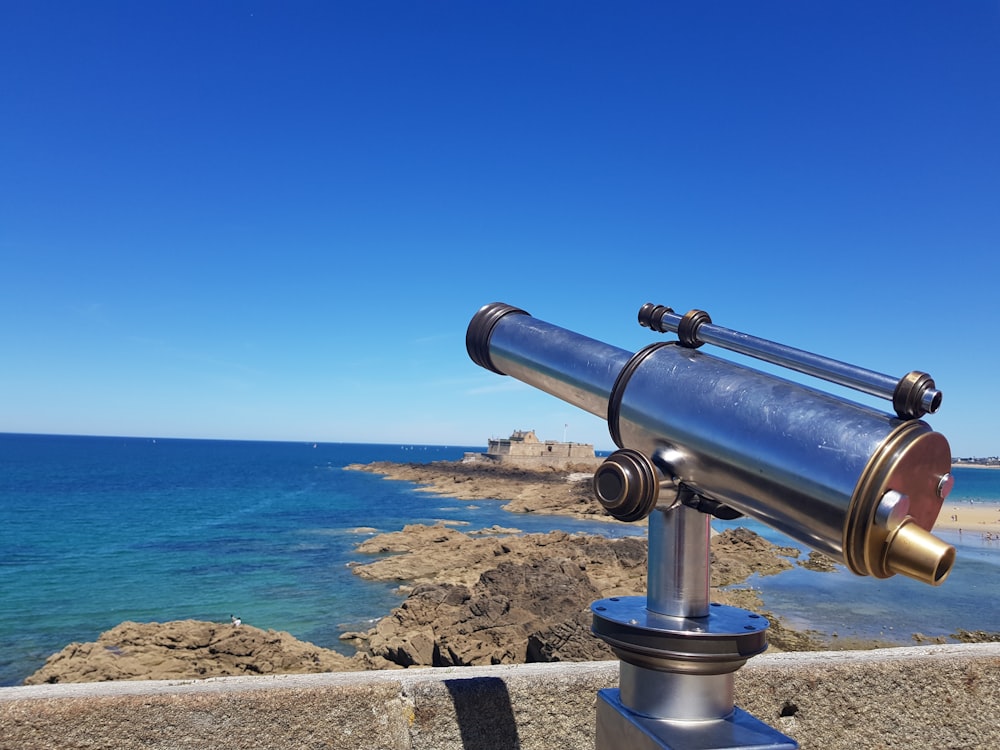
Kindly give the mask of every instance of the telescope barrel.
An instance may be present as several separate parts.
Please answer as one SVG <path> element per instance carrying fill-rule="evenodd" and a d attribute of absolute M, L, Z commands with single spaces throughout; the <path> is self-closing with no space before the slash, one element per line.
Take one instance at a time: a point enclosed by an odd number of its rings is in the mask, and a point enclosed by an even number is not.
<path fill-rule="evenodd" d="M 950 448 L 945 438 L 920 420 L 903 420 L 844 399 L 671 342 L 659 342 L 634 354 L 534 318 L 519 308 L 497 303 L 483 307 L 470 321 L 466 346 L 474 362 L 494 372 L 511 376 L 606 420 L 616 445 L 644 455 L 655 468 L 660 486 L 675 490 L 682 487 L 740 511 L 847 565 L 854 573 L 884 578 L 899 573 L 936 585 L 946 579 L 954 560 L 954 549 L 929 534 L 950 486 Z"/>
<path fill-rule="evenodd" d="M 633 355 L 629 352 L 531 317 L 524 310 L 500 303 L 484 306 L 471 322 L 467 334 L 467 349 L 474 363 L 499 374 L 509 375 L 601 418 L 606 418 L 609 399 L 618 374 Z"/>
<path fill-rule="evenodd" d="M 900 379 L 823 356 L 713 324 L 709 316 L 702 311 L 691 311 L 683 316 L 676 313 L 669 307 L 648 303 L 639 310 L 639 323 L 658 332 L 676 332 L 681 335 L 682 343 L 693 348 L 707 343 L 857 390 L 893 402 L 898 415 L 903 418 L 918 418 L 926 414 L 937 412 L 943 396 L 927 374 L 914 371 Z"/>

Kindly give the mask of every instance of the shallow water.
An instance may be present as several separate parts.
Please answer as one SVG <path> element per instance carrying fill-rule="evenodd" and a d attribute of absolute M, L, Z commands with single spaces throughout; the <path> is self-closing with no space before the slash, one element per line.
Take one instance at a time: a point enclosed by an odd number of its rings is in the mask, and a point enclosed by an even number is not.
<path fill-rule="evenodd" d="M 755 577 L 735 587 L 748 586 L 758 591 L 766 609 L 780 616 L 788 625 L 797 629 L 811 629 L 843 639 L 877 639 L 900 645 L 916 645 L 912 635 L 918 633 L 926 637 L 949 636 L 961 629 L 1000 631 L 1000 542 L 985 542 L 981 535 L 951 531 L 934 531 L 935 535 L 956 547 L 956 562 L 948 578 L 939 586 L 933 586 L 898 575 L 885 580 L 855 575 L 841 564 L 835 572 L 821 572 L 799 567 L 775 576 Z M 744 525 L 776 543 L 801 549 L 801 561 L 808 555 L 808 548 L 759 523 L 744 519 L 740 522 L 714 523 L 718 530 L 732 525 Z"/>
<path fill-rule="evenodd" d="M 368 534 L 354 532 L 360 526 L 391 532 L 411 523 L 458 522 L 467 530 L 499 525 L 544 533 L 555 528 L 613 535 L 643 533 L 622 524 L 506 513 L 499 501 L 466 502 L 417 491 L 412 484 L 385 480 L 371 473 L 343 470 L 344 465 L 382 460 L 423 462 L 460 459 L 465 451 L 483 448 L 135 439 L 0 435 L 0 641 L 0 685 L 16 684 L 42 665 L 46 657 L 74 641 L 90 641 L 123 620 L 158 621 L 191 618 L 225 622 L 235 613 L 250 625 L 289 632 L 301 639 L 349 653 L 338 637 L 344 630 L 364 629 L 404 599 L 393 584 L 365 581 L 351 573 L 350 562 L 366 559 L 353 549 Z"/>

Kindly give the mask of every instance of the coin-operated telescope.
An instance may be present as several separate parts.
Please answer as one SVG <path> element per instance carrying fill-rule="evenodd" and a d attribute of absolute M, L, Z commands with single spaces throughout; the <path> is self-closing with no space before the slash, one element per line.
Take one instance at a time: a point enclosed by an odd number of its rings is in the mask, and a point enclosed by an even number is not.
<path fill-rule="evenodd" d="M 766 650 L 767 619 L 745 610 L 713 603 L 709 599 L 710 519 L 750 516 L 843 563 L 855 574 L 883 578 L 899 573 L 935 586 L 943 582 L 954 564 L 955 549 L 929 533 L 953 483 L 949 442 L 919 418 L 938 409 L 942 397 L 930 376 L 916 371 L 898 379 L 718 326 L 702 310 L 679 315 L 667 307 L 647 303 L 639 312 L 639 324 L 659 332 L 677 332 L 678 340 L 658 342 L 632 353 L 537 319 L 515 307 L 497 302 L 480 308 L 469 325 L 466 344 L 471 360 L 487 369 L 516 378 L 606 420 L 617 450 L 596 471 L 593 484 L 597 499 L 608 513 L 625 522 L 648 518 L 648 596 L 606 598 L 592 604 L 593 632 L 608 643 L 621 661 L 620 688 L 598 692 L 597 750 L 650 749 L 796 748 L 798 744 L 733 705 L 734 673 L 751 657 Z M 892 401 L 895 416 L 700 351 L 706 342 Z"/>

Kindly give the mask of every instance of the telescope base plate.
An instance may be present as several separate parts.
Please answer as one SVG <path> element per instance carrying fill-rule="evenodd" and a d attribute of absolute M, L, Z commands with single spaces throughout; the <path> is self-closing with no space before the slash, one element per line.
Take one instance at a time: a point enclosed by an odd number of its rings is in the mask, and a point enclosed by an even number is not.
<path fill-rule="evenodd" d="M 767 619 L 755 613 L 734 607 L 712 603 L 707 618 L 678 618 L 661 615 L 647 609 L 647 598 L 638 596 L 603 598 L 592 603 L 592 632 L 607 643 L 622 660 L 643 668 L 690 674 L 720 674 L 735 672 L 751 657 L 763 652 L 767 646 L 766 632 L 769 626 Z"/>
<path fill-rule="evenodd" d="M 729 716 L 716 720 L 679 722 L 652 718 L 633 713 L 621 703 L 618 689 L 603 689 L 598 692 L 595 748 L 601 750 L 797 750 L 799 744 L 736 706 Z"/>

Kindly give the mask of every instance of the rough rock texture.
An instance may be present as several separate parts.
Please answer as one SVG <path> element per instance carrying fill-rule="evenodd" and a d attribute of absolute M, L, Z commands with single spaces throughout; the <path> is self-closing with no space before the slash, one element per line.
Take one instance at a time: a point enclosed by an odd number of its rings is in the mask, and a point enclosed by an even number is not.
<path fill-rule="evenodd" d="M 711 564 L 712 586 L 725 586 L 744 581 L 754 574 L 769 575 L 793 568 L 793 564 L 785 558 L 796 558 L 800 554 L 796 548 L 777 547 L 754 532 L 742 527 L 738 527 L 713 536 L 711 547 Z"/>
<path fill-rule="evenodd" d="M 647 540 L 643 537 L 609 538 L 555 531 L 544 534 L 473 536 L 441 524 L 423 525 L 407 525 L 402 531 L 378 535 L 359 544 L 356 550 L 366 554 L 400 553 L 355 566 L 355 574 L 373 580 L 450 583 L 473 585 L 484 571 L 496 566 L 501 561 L 525 562 L 542 557 L 566 557 L 579 563 L 603 596 L 638 594 L 645 591 Z M 718 587 L 741 582 L 753 574 L 772 575 L 794 567 L 787 558 L 796 558 L 800 552 L 793 548 L 778 547 L 746 528 L 734 528 L 713 536 L 711 543 L 712 585 Z"/>
<path fill-rule="evenodd" d="M 544 534 L 501 534 L 490 536 L 470 535 L 441 524 L 431 525 L 407 525 L 402 531 L 375 536 L 357 545 L 358 552 L 369 554 L 397 553 L 354 568 L 356 574 L 367 579 L 419 583 L 451 583 L 471 586 L 476 584 L 483 573 L 503 562 L 523 563 L 542 558 L 561 557 L 572 559 L 584 568 L 596 587 L 606 596 L 639 592 L 645 584 L 646 562 L 646 540 L 642 537 L 628 537 L 617 539 L 555 531 Z"/>
<path fill-rule="evenodd" d="M 50 683 L 150 679 L 190 679 L 223 676 L 329 672 L 357 670 L 360 665 L 339 653 L 297 640 L 287 633 L 270 630 L 266 631 L 250 626 L 186 620 L 163 623 L 125 622 L 104 633 L 94 643 L 72 643 L 48 659 L 43 667 L 24 681 L 29 685 Z"/>
<path fill-rule="evenodd" d="M 453 584 L 425 584 L 418 586 L 403 604 L 382 620 L 366 635 L 367 648 L 372 654 L 400 665 L 458 666 L 523 663 L 537 661 L 579 661 L 614 658 L 609 649 L 589 634 L 589 603 L 601 595 L 577 562 L 563 558 L 536 560 L 530 563 L 503 562 L 482 574 L 479 582 L 471 588 Z"/>
<path fill-rule="evenodd" d="M 345 469 L 382 474 L 386 479 L 408 481 L 418 484 L 425 491 L 465 500 L 503 500 L 505 509 L 514 512 L 536 512 L 551 515 L 567 515 L 586 518 L 607 517 L 594 497 L 590 480 L 601 459 L 590 462 L 582 462 L 578 465 L 553 467 L 540 466 L 528 468 L 497 464 L 490 461 L 434 462 L 422 464 L 403 464 L 388 462 L 348 465 Z"/>
<path fill-rule="evenodd" d="M 799 561 L 799 565 L 807 569 L 822 572 L 834 572 L 837 568 L 837 564 L 835 560 L 817 551 L 810 551 L 806 559 Z"/>
<path fill-rule="evenodd" d="M 643 595 L 646 582 L 646 538 L 635 537 L 615 539 L 558 532 L 477 539 L 440 524 L 432 526 L 412 525 L 399 532 L 377 536 L 359 545 L 359 550 L 374 554 L 399 553 L 355 568 L 355 573 L 373 579 L 417 582 L 407 600 L 368 632 L 344 634 L 376 665 L 385 661 L 402 666 L 446 666 L 500 664 L 541 661 L 581 661 L 614 658 L 609 648 L 590 634 L 590 602 L 606 596 Z M 798 551 L 778 548 L 754 533 L 741 528 L 727 531 L 712 538 L 714 586 L 738 583 L 753 573 L 768 575 L 792 567 L 785 557 Z M 815 647 L 810 639 L 774 625 L 775 648 Z M 738 606 L 758 605 L 752 592 L 714 591 L 713 600 Z"/>
<path fill-rule="evenodd" d="M 952 637 L 963 643 L 985 643 L 987 642 L 1000 643 L 1000 632 L 984 631 L 980 630 L 976 631 L 970 631 L 963 629 L 959 629 Z"/>

